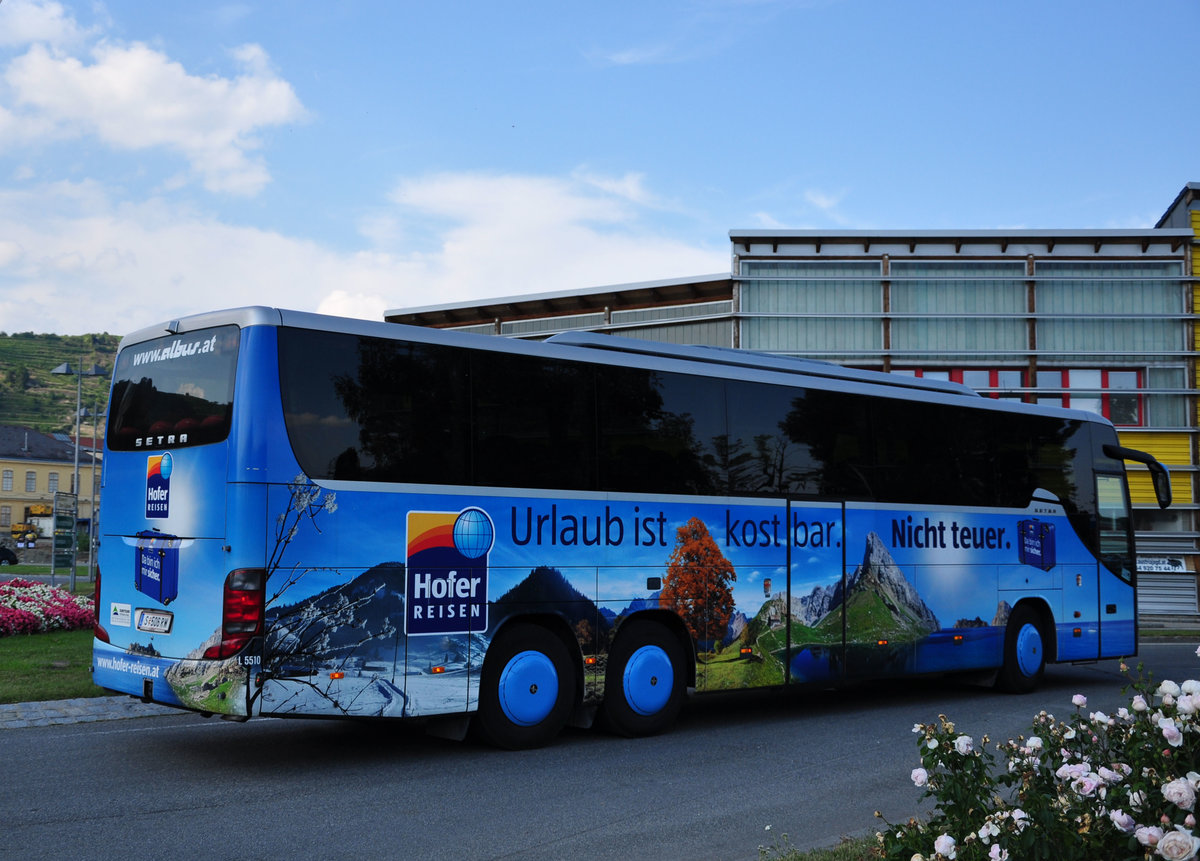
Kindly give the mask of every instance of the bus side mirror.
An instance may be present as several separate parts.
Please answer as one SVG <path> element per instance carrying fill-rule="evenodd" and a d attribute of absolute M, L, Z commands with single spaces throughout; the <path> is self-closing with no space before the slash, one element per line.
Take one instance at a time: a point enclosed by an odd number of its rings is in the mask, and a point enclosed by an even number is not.
<path fill-rule="evenodd" d="M 1149 471 L 1157 502 L 1160 508 L 1165 509 L 1172 503 L 1172 491 L 1168 469 L 1150 454 L 1137 450 L 1109 444 L 1104 444 L 1103 449 L 1105 454 L 1116 459 L 1133 461 L 1145 465 Z"/>
<path fill-rule="evenodd" d="M 1167 468 L 1155 459 L 1152 463 L 1147 464 L 1150 472 L 1157 501 L 1161 510 L 1166 508 L 1172 503 L 1172 492 L 1169 474 Z"/>

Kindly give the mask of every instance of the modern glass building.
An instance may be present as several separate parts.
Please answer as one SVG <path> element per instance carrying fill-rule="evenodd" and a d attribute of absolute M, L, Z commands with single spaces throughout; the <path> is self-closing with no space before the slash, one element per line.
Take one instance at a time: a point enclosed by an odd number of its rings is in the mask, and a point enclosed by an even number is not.
<path fill-rule="evenodd" d="M 1200 543 L 1196 495 L 1200 305 L 1200 183 L 1187 184 L 1154 228 L 1123 230 L 894 231 L 733 230 L 730 273 L 389 311 L 387 321 L 541 339 L 561 330 L 586 330 L 669 342 L 741 348 L 827 360 L 851 366 L 961 382 L 989 397 L 1055 404 L 1100 412 L 1118 427 L 1123 444 L 1151 452 L 1171 469 L 1175 504 L 1165 512 L 1156 508 L 1148 474 L 1130 465 L 1139 543 L 1139 602 L 1142 615 L 1196 614 Z"/>

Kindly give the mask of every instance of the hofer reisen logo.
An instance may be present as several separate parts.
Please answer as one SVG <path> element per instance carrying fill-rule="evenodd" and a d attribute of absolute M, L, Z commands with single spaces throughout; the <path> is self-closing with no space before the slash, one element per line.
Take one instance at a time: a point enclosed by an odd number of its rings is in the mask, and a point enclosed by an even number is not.
<path fill-rule="evenodd" d="M 153 455 L 148 457 L 147 464 L 146 501 L 145 516 L 150 519 L 159 518 L 167 518 L 169 513 L 170 480 L 173 467 L 173 458 L 168 452 L 162 455 Z"/>
<path fill-rule="evenodd" d="M 488 553 L 494 541 L 495 530 L 489 515 L 477 508 L 469 508 L 459 512 L 408 512 L 405 617 L 405 632 L 412 635 L 482 632 L 487 628 Z"/>

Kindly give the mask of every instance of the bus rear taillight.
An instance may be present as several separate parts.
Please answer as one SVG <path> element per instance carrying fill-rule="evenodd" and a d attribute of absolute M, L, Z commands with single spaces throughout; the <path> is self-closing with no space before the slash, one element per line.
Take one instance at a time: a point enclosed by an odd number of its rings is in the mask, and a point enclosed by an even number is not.
<path fill-rule="evenodd" d="M 112 642 L 105 628 L 100 624 L 101 612 L 101 574 L 99 566 L 97 566 L 94 584 L 93 601 L 94 617 L 93 632 L 94 638 L 106 643 Z"/>
<path fill-rule="evenodd" d="M 227 577 L 224 588 L 221 643 L 205 650 L 203 657 L 208 660 L 221 660 L 231 657 L 243 648 L 254 638 L 262 634 L 264 615 L 264 591 L 265 571 L 261 569 L 241 569 L 231 572 Z"/>

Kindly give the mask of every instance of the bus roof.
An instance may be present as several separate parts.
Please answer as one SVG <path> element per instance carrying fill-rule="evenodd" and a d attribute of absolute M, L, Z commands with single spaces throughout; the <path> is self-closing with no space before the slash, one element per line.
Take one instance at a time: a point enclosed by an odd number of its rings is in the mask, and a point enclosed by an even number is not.
<path fill-rule="evenodd" d="M 967 386 L 956 383 L 846 367 L 819 360 L 722 347 L 678 345 L 589 332 L 563 332 L 541 341 L 503 338 L 498 336 L 353 318 L 342 318 L 307 312 L 259 306 L 249 306 L 187 316 L 132 333 L 122 338 L 121 349 L 134 343 L 223 324 L 246 326 L 294 326 L 427 342 L 449 342 L 480 349 L 537 355 L 549 350 L 564 358 L 587 360 L 587 354 L 604 363 L 619 364 L 646 361 L 673 364 L 716 375 L 721 368 L 738 369 L 740 373 L 774 375 L 843 384 L 879 395 L 919 399 L 949 399 L 963 406 L 1028 412 L 1107 424 L 1108 420 L 1094 413 L 1060 407 L 1021 403 L 985 398 Z"/>

